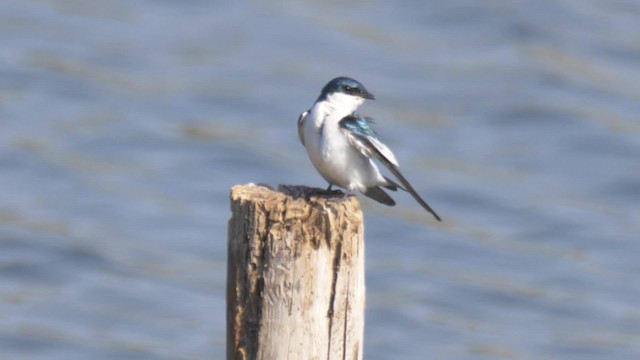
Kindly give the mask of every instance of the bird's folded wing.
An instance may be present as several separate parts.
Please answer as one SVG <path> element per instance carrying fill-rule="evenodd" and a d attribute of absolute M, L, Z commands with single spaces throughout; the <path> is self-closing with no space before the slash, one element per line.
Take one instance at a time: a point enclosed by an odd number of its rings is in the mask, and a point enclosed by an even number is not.
<path fill-rule="evenodd" d="M 348 115 L 338 123 L 345 133 L 351 144 L 364 155 L 379 161 L 399 180 L 402 189 L 410 193 L 422 207 L 433 215 L 437 220 L 441 221 L 440 217 L 433 210 L 417 193 L 412 186 L 400 172 L 397 160 L 391 150 L 378 139 L 377 135 L 372 128 L 373 121 L 369 118 L 352 115 Z"/>
<path fill-rule="evenodd" d="M 378 160 L 388 167 L 390 165 L 398 168 L 398 163 L 396 158 L 389 148 L 380 141 L 372 127 L 374 121 L 369 118 L 350 115 L 340 120 L 339 125 L 344 132 L 352 145 L 364 155 L 368 157 L 372 157 Z"/>

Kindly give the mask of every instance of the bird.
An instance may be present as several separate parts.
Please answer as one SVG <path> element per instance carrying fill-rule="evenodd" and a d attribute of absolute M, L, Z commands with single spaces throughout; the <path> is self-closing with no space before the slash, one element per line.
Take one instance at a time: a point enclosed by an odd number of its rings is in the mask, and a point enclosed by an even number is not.
<path fill-rule="evenodd" d="M 393 153 L 380 139 L 374 129 L 374 122 L 371 118 L 362 116 L 356 111 L 367 100 L 375 100 L 375 96 L 366 89 L 363 84 L 352 78 L 341 76 L 331 80 L 322 88 L 319 96 L 309 110 L 302 112 L 297 121 L 299 139 L 306 150 L 309 158 L 318 172 L 329 184 L 327 191 L 331 191 L 333 185 L 346 189 L 348 194 L 357 191 L 385 205 L 394 206 L 396 202 L 382 188 L 394 191 L 401 189 L 411 194 L 418 203 L 438 221 L 442 221 L 440 217 L 415 190 L 400 171 L 397 159 Z M 397 182 L 383 175 L 377 165 L 376 161 L 386 167 L 396 178 Z"/>

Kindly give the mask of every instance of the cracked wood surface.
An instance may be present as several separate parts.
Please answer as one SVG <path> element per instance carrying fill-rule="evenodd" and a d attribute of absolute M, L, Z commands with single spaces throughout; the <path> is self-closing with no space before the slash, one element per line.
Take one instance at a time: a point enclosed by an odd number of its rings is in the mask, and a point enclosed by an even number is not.
<path fill-rule="evenodd" d="M 365 297 L 364 274 L 364 229 L 362 212 L 356 197 L 327 192 L 323 190 L 298 186 L 280 186 L 277 191 L 264 186 L 250 184 L 231 188 L 232 217 L 229 221 L 227 291 L 227 359 L 295 360 L 318 359 L 362 359 Z"/>

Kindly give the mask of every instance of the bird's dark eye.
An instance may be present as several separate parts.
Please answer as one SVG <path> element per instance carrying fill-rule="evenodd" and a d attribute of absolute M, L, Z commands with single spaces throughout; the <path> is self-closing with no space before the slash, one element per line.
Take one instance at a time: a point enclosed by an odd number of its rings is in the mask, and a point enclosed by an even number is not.
<path fill-rule="evenodd" d="M 351 91 L 354 89 L 350 86 L 346 86 L 346 91 Z"/>

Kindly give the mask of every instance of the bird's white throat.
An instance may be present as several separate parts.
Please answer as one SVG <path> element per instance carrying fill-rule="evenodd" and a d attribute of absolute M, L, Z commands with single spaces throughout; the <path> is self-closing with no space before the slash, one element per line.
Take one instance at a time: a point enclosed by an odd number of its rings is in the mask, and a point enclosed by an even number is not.
<path fill-rule="evenodd" d="M 311 112 L 316 119 L 321 121 L 329 116 L 337 121 L 353 113 L 365 100 L 361 97 L 355 96 L 338 92 L 336 92 L 327 96 L 325 100 L 314 104 Z"/>

